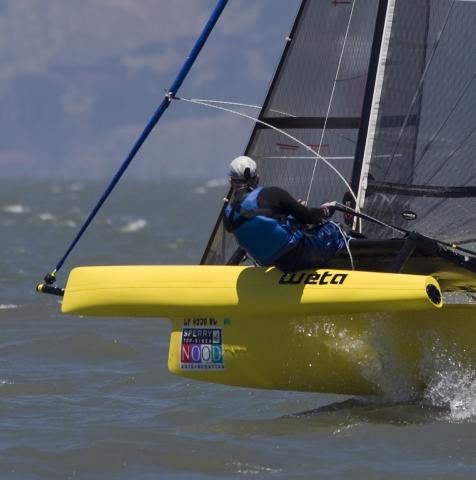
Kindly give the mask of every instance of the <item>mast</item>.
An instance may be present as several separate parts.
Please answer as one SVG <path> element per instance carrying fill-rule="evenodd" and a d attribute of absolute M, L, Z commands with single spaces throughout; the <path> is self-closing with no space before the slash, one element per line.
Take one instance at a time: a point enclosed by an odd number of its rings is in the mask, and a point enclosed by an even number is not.
<path fill-rule="evenodd" d="M 383 84 L 385 69 L 386 65 L 395 5 L 395 0 L 381 0 L 379 4 L 379 8 L 377 16 L 377 22 L 371 56 L 369 76 L 363 110 L 362 122 L 356 149 L 356 158 L 353 171 L 351 185 L 354 191 L 357 192 L 357 207 L 362 208 L 367 186 L 367 180 L 376 129 Z"/>
<path fill-rule="evenodd" d="M 362 111 L 359 133 L 356 148 L 355 158 L 351 180 L 351 186 L 354 193 L 357 194 L 360 184 L 362 167 L 369 128 L 369 122 L 374 102 L 374 96 L 378 67 L 381 63 L 380 54 L 382 50 L 382 41 L 386 23 L 389 0 L 380 0 L 378 9 L 370 59 L 366 89 Z M 381 93 L 381 83 L 379 87 Z M 388 42 L 386 46 L 388 50 Z"/>

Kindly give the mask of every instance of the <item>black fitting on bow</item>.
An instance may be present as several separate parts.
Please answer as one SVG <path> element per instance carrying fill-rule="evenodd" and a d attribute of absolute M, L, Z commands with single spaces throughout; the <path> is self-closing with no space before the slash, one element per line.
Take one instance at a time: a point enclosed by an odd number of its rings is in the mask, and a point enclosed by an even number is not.
<path fill-rule="evenodd" d="M 39 284 L 36 288 L 37 292 L 41 293 L 45 293 L 63 297 L 64 295 L 64 289 L 59 287 L 55 287 L 50 285 L 43 284 Z"/>
<path fill-rule="evenodd" d="M 47 285 L 53 285 L 56 281 L 56 277 L 54 272 L 53 272 L 45 275 L 44 280 Z"/>

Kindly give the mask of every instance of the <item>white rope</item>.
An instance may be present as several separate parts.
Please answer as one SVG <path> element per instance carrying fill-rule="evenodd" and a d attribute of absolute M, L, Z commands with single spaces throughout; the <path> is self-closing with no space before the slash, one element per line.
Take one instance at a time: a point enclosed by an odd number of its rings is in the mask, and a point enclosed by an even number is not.
<path fill-rule="evenodd" d="M 350 248 L 350 241 L 353 239 L 345 233 L 342 229 L 342 227 L 337 223 L 332 221 L 328 221 L 338 228 L 339 231 L 342 237 L 346 247 L 349 257 L 351 265 L 351 270 L 355 270 L 353 258 Z"/>
<path fill-rule="evenodd" d="M 295 159 L 293 160 L 302 159 L 313 159 L 316 157 L 314 156 L 267 156 L 255 155 L 253 156 L 259 159 L 279 159 L 290 160 Z M 353 160 L 356 158 L 352 156 L 325 156 L 327 157 L 322 157 L 328 160 Z"/>
<path fill-rule="evenodd" d="M 261 110 L 262 106 L 253 105 L 249 104 L 241 103 L 237 102 L 225 101 L 206 99 L 193 99 L 195 100 L 202 103 L 220 104 L 225 105 L 229 105 L 238 106 L 257 109 Z M 269 111 L 271 112 L 278 113 L 285 116 L 295 118 L 296 116 L 289 113 L 274 109 L 270 109 Z"/>
<path fill-rule="evenodd" d="M 174 100 L 179 100 L 194 104 L 205 106 L 230 113 L 246 118 L 263 125 L 280 133 L 294 141 L 303 147 L 308 151 L 311 152 L 316 159 L 322 161 L 337 174 L 337 176 L 341 179 L 356 201 L 356 198 L 349 184 L 343 175 L 329 162 L 316 151 L 295 137 L 284 131 L 268 123 L 244 113 L 233 110 L 194 99 L 189 99 L 182 97 L 174 97 Z"/>
<path fill-rule="evenodd" d="M 330 97 L 327 111 L 322 131 L 317 154 L 319 155 L 325 132 L 332 104 L 336 86 L 339 74 L 344 52 L 346 46 L 347 40 L 355 5 L 357 0 L 352 1 L 352 6 L 345 34 L 342 48 L 332 89 Z M 317 161 L 318 157 L 317 156 L 312 173 L 308 191 L 306 198 L 306 202 L 308 202 L 311 191 L 316 170 L 317 166 Z M 355 198 L 354 194 L 349 185 L 349 190 Z M 356 206 L 358 209 L 357 201 L 356 199 Z"/>

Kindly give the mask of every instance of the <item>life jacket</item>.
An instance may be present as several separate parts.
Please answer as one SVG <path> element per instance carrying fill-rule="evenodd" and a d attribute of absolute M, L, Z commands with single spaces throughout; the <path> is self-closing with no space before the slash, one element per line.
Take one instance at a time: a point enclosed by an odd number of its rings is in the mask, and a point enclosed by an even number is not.
<path fill-rule="evenodd" d="M 226 207 L 225 214 L 239 245 L 243 248 L 262 266 L 271 266 L 275 260 L 295 246 L 303 236 L 302 230 L 297 226 L 292 216 L 279 216 L 270 209 L 260 208 L 257 203 L 259 194 L 264 187 L 259 187 L 250 192 L 239 204 L 231 204 Z"/>

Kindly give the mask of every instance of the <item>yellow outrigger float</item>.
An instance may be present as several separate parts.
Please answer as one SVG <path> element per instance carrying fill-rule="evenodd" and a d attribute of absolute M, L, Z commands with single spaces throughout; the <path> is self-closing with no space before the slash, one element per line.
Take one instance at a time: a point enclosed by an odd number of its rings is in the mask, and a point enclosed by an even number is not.
<path fill-rule="evenodd" d="M 172 317 L 294 317 L 364 312 L 424 310 L 442 306 L 442 299 L 438 284 L 431 276 L 409 275 L 341 270 L 323 270 L 283 273 L 274 268 L 230 266 L 99 266 L 74 268 L 70 274 L 65 291 L 62 308 L 63 313 L 97 316 Z"/>

